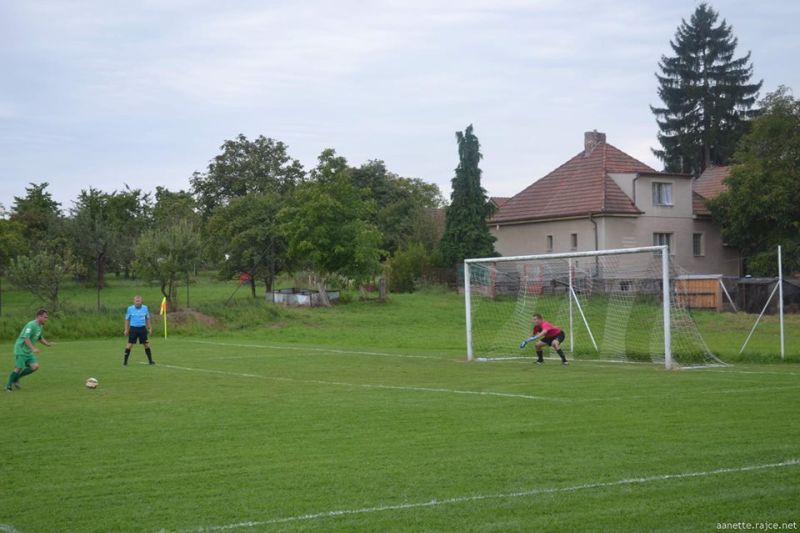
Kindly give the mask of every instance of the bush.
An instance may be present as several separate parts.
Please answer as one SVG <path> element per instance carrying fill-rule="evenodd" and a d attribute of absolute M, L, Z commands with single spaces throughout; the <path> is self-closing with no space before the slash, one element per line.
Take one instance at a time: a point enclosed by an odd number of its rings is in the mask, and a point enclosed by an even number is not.
<path fill-rule="evenodd" d="M 390 262 L 390 292 L 413 292 L 419 279 L 421 278 L 423 270 L 429 262 L 427 254 L 422 244 L 418 243 L 412 243 L 398 250 Z"/>

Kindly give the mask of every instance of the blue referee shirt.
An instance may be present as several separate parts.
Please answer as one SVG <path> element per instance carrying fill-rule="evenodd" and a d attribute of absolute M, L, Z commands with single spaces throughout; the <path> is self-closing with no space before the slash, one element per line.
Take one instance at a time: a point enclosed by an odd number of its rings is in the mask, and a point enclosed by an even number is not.
<path fill-rule="evenodd" d="M 142 327 L 146 326 L 146 322 L 150 317 L 148 306 L 143 303 L 139 309 L 134 305 L 130 305 L 127 310 L 126 319 L 129 323 L 131 327 Z"/>

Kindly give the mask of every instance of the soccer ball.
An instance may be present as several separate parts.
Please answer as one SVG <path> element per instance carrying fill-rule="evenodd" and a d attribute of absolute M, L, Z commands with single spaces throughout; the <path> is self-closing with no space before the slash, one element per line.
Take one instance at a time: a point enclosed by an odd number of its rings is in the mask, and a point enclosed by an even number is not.
<path fill-rule="evenodd" d="M 95 377 L 91 377 L 86 380 L 85 386 L 90 389 L 94 389 L 98 387 L 98 381 Z"/>

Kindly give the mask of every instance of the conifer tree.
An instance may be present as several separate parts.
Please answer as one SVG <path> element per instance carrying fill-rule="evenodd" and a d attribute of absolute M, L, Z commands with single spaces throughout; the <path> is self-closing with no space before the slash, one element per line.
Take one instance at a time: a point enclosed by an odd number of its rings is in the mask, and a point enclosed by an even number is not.
<path fill-rule="evenodd" d="M 487 221 L 494 211 L 494 205 L 490 203 L 485 190 L 481 186 L 481 171 L 478 164 L 482 157 L 478 139 L 473 133 L 473 126 L 469 125 L 464 132 L 456 132 L 459 152 L 459 164 L 455 171 L 455 177 L 451 180 L 453 189 L 450 204 L 446 209 L 445 228 L 441 243 L 442 258 L 446 265 L 455 265 L 470 257 L 484 257 L 496 255 L 494 247 L 495 237 L 491 235 Z"/>
<path fill-rule="evenodd" d="M 666 171 L 687 173 L 697 176 L 708 166 L 728 164 L 739 139 L 746 131 L 748 122 L 757 112 L 752 108 L 763 82 L 749 83 L 753 72 L 749 52 L 743 57 L 733 58 L 738 41 L 725 19 L 717 25 L 718 15 L 708 4 L 702 3 L 696 9 L 688 23 L 683 19 L 670 45 L 676 56 L 670 57 L 662 56 L 659 65 L 661 73 L 656 75 L 659 82 L 658 94 L 665 107 L 651 107 L 660 130 L 658 137 L 662 149 L 654 149 L 653 153 L 662 160 Z"/>

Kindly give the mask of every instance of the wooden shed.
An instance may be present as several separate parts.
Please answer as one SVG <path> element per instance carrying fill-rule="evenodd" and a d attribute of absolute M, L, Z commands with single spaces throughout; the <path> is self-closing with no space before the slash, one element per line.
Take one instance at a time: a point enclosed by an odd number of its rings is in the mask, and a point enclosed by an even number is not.
<path fill-rule="evenodd" d="M 673 288 L 677 303 L 695 309 L 711 309 L 719 311 L 723 310 L 725 303 L 730 297 L 725 293 L 725 289 L 722 281 L 723 276 L 721 275 L 684 275 L 676 277 Z"/>

